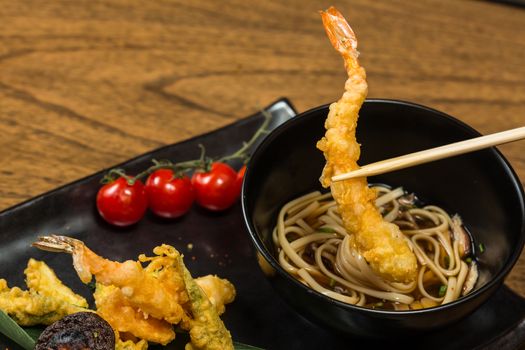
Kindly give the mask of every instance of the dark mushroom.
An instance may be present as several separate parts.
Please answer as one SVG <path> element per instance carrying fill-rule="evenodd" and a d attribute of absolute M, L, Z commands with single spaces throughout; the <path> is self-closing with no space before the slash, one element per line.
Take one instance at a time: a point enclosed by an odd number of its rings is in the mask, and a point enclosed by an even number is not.
<path fill-rule="evenodd" d="M 115 350 L 115 333 L 109 324 L 94 312 L 80 312 L 69 315 L 47 327 L 39 337 L 34 350 Z"/>
<path fill-rule="evenodd" d="M 461 258 L 465 257 L 471 253 L 471 242 L 470 237 L 463 227 L 462 219 L 457 215 L 452 216 L 452 232 L 454 240 L 459 242 L 459 254 Z"/>

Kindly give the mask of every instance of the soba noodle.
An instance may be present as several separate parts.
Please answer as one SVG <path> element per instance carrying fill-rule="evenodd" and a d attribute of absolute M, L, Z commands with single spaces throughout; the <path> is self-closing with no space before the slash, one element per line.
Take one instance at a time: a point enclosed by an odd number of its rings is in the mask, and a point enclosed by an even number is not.
<path fill-rule="evenodd" d="M 273 240 L 278 252 L 278 259 L 283 268 L 303 283 L 317 291 L 334 299 L 347 303 L 374 308 L 402 310 L 417 309 L 435 306 L 453 301 L 472 290 L 478 275 L 477 265 L 470 255 L 471 239 L 463 228 L 459 216 L 452 217 L 439 207 L 435 206 L 416 207 L 414 196 L 406 194 L 402 188 L 392 190 L 384 186 L 372 186 L 378 193 L 376 204 L 385 219 L 398 225 L 402 231 L 410 247 L 418 259 L 418 277 L 416 281 L 407 284 L 387 281 L 376 275 L 364 259 L 350 244 L 350 236 L 344 228 L 335 202 L 329 193 L 313 192 L 291 201 L 281 209 L 273 235 Z"/>

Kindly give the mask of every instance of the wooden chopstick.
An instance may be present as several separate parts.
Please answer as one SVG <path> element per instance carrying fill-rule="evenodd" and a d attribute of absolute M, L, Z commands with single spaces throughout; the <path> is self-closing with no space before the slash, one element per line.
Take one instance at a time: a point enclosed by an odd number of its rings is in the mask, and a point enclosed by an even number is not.
<path fill-rule="evenodd" d="M 505 131 L 474 138 L 438 147 L 401 156 L 369 164 L 348 173 L 336 175 L 331 178 L 332 181 L 339 181 L 359 177 L 371 176 L 385 173 L 425 163 L 466 153 L 497 145 L 519 140 L 525 138 L 525 126 Z"/>

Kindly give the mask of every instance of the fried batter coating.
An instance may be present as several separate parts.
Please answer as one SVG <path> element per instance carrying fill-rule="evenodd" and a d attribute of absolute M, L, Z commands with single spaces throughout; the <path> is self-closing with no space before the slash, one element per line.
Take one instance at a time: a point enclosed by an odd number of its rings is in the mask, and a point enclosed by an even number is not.
<path fill-rule="evenodd" d="M 220 278 L 215 275 L 209 275 L 193 279 L 197 284 L 204 292 L 210 301 L 215 307 L 219 315 L 222 315 L 225 311 L 225 304 L 231 303 L 235 299 L 236 293 L 235 287 L 228 280 Z"/>
<path fill-rule="evenodd" d="M 0 278 L 0 309 L 6 313 L 21 326 L 32 326 L 40 324 L 49 325 L 70 314 L 86 310 L 58 299 L 44 296 L 31 291 L 23 290 L 17 287 L 9 288 L 6 281 Z"/>
<path fill-rule="evenodd" d="M 29 289 L 36 292 L 41 295 L 62 300 L 70 304 L 85 308 L 88 308 L 88 304 L 85 298 L 75 293 L 68 287 L 63 284 L 58 278 L 53 270 L 45 263 L 31 258 L 28 262 L 27 268 L 24 271 L 26 278 L 26 283 Z"/>
<path fill-rule="evenodd" d="M 192 318 L 186 321 L 183 326 L 189 330 L 191 342 L 186 345 L 185 350 L 234 350 L 230 332 L 229 332 L 220 318 L 216 308 L 210 301 L 204 292 L 194 280 L 184 264 L 181 255 L 178 256 L 180 272 L 184 279 L 185 287 L 190 299 L 190 307 Z"/>
<path fill-rule="evenodd" d="M 143 339 L 136 342 L 135 342 L 131 340 L 122 340 L 118 331 L 115 331 L 116 338 L 115 349 L 116 350 L 147 350 L 148 348 L 148 343 L 147 341 Z"/>
<path fill-rule="evenodd" d="M 73 265 L 83 283 L 89 283 L 94 275 L 98 283 L 118 287 L 134 309 L 140 310 L 147 316 L 165 320 L 173 325 L 179 323 L 184 316 L 184 311 L 181 305 L 188 301 L 188 296 L 184 289 L 182 278 L 176 271 L 176 259 L 173 258 L 175 249 L 167 245 L 163 245 L 154 249 L 155 257 L 149 258 L 141 254 L 138 261 L 129 260 L 122 263 L 108 260 L 94 253 L 80 241 L 69 237 L 61 236 L 45 236 L 33 245 L 41 249 L 59 252 L 67 252 L 73 255 Z M 143 267 L 140 262 L 149 262 L 148 266 Z"/>
<path fill-rule="evenodd" d="M 137 337 L 145 340 L 165 345 L 175 339 L 175 333 L 171 324 L 163 320 L 160 320 L 150 316 L 146 318 L 143 312 L 132 307 L 127 299 L 122 293 L 120 289 L 114 286 L 107 286 L 97 283 L 94 296 L 98 314 L 108 322 L 115 331 L 130 333 Z"/>
<path fill-rule="evenodd" d="M 180 254 L 174 247 L 164 244 L 153 249 L 154 257 L 140 255 L 138 261 L 114 262 L 98 256 L 78 240 L 63 236 L 45 236 L 33 245 L 41 249 L 72 254 L 74 267 L 82 281 L 88 283 L 94 275 L 97 280 L 97 287 L 94 295 L 98 312 L 113 328 L 117 332 L 128 334 L 143 339 L 144 343 L 138 342 L 117 340 L 116 349 L 145 350 L 149 341 L 165 345 L 176 337 L 171 324 L 180 324 L 183 329 L 189 330 L 191 342 L 185 348 L 189 350 L 223 350 L 234 349 L 231 337 L 219 316 L 225 309 L 224 305 L 233 301 L 236 294 L 235 288 L 229 281 L 210 275 L 194 280 L 185 267 Z"/>
<path fill-rule="evenodd" d="M 359 111 L 366 97 L 368 89 L 365 70 L 358 62 L 357 40 L 354 33 L 344 18 L 335 8 L 331 8 L 321 14 L 326 32 L 333 46 L 343 57 L 348 75 L 348 79 L 345 84 L 345 91 L 340 100 L 332 104 L 325 124 L 326 134 L 316 145 L 324 154 L 326 161 L 320 181 L 324 187 L 330 187 L 333 196 L 337 203 L 346 229 L 353 237 L 352 243 L 371 266 L 373 270 L 384 278 L 392 281 L 407 282 L 415 280 L 417 268 L 416 258 L 397 226 L 384 220 L 375 206 L 376 193 L 368 187 L 366 178 L 351 179 L 337 182 L 330 181 L 332 176 L 345 173 L 359 168 L 357 162 L 360 155 L 360 147 L 355 136 Z"/>
<path fill-rule="evenodd" d="M 30 289 L 28 290 L 23 290 L 17 287 L 9 288 L 6 280 L 0 278 L 0 308 L 11 317 L 20 325 L 25 326 L 32 326 L 40 324 L 49 325 L 72 313 L 87 311 L 87 301 L 82 297 L 76 294 L 67 287 L 58 279 L 54 273 L 45 263 L 31 259 L 25 271 L 27 283 Z"/>

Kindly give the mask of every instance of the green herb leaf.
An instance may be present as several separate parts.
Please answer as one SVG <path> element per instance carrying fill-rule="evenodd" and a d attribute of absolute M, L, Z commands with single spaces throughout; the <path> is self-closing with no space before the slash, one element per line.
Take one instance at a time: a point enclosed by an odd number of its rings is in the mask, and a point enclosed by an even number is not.
<path fill-rule="evenodd" d="M 328 227 L 321 227 L 317 229 L 318 232 L 327 233 L 333 233 L 337 232 L 332 228 Z"/>
<path fill-rule="evenodd" d="M 472 259 L 473 258 L 469 257 L 465 259 L 465 262 L 468 264 L 472 263 Z"/>
<path fill-rule="evenodd" d="M 264 350 L 264 349 L 248 345 L 237 342 L 233 342 L 234 348 L 236 350 Z"/>
<path fill-rule="evenodd" d="M 444 297 L 446 293 L 447 289 L 447 286 L 445 285 L 441 285 L 439 289 L 439 294 L 438 292 L 439 297 Z"/>
<path fill-rule="evenodd" d="M 33 350 L 35 346 L 35 340 L 21 327 L 11 318 L 4 312 L 0 309 L 0 332 L 4 334 L 7 337 L 15 342 L 22 347 L 27 350 Z"/>
<path fill-rule="evenodd" d="M 483 253 L 485 251 L 485 247 L 483 243 L 479 243 L 479 247 L 478 245 L 480 253 Z"/>

